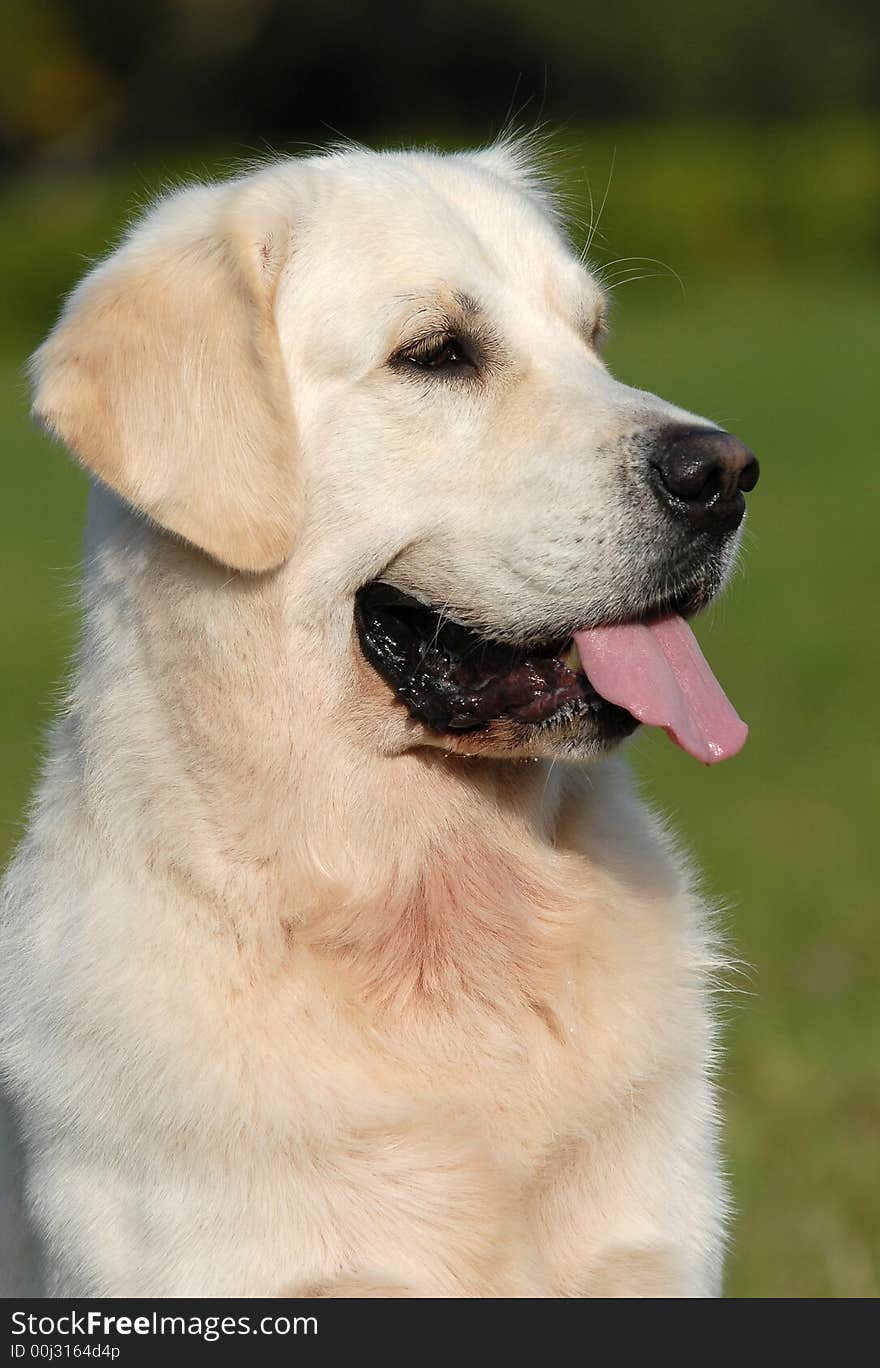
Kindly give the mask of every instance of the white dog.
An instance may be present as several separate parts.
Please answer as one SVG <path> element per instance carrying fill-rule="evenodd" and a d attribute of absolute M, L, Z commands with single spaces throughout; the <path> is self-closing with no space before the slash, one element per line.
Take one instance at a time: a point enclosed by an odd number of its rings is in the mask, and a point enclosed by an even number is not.
<path fill-rule="evenodd" d="M 706 994 L 716 955 L 701 906 L 663 832 L 638 803 L 615 747 L 641 721 L 656 724 L 706 763 L 735 752 L 746 736 L 684 624 L 725 582 L 757 464 L 745 446 L 705 421 L 613 380 L 599 356 L 605 306 L 600 286 L 569 248 L 521 146 L 462 155 L 341 153 L 278 163 L 224 184 L 183 189 L 161 202 L 78 288 L 33 364 L 37 416 L 97 478 L 88 524 L 84 630 L 68 705 L 54 729 L 29 828 L 3 886 L 1 1059 L 9 1102 L 7 1288 L 63 1295 L 554 1296 L 713 1295 L 720 1289 L 725 1210 L 710 1073 L 714 1033 Z"/>

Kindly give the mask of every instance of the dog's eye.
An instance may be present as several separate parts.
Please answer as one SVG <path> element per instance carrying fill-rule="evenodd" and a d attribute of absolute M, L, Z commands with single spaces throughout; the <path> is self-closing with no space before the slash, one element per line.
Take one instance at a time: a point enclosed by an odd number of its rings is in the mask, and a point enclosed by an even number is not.
<path fill-rule="evenodd" d="M 403 365 L 407 364 L 425 371 L 452 373 L 472 369 L 475 363 L 466 348 L 456 336 L 448 334 L 423 339 L 405 349 L 394 359 Z"/>

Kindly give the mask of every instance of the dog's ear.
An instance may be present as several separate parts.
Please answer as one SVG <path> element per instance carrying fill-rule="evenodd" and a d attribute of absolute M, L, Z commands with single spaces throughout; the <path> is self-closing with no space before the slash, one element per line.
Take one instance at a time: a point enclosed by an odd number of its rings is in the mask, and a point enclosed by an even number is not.
<path fill-rule="evenodd" d="M 31 360 L 35 417 L 96 476 L 153 520 L 233 568 L 259 572 L 279 565 L 290 552 L 297 525 L 299 488 L 294 431 L 273 308 L 276 285 L 288 251 L 289 221 L 260 190 L 235 185 L 188 188 L 163 201 L 134 229 L 124 244 L 77 287 L 53 332 Z"/>

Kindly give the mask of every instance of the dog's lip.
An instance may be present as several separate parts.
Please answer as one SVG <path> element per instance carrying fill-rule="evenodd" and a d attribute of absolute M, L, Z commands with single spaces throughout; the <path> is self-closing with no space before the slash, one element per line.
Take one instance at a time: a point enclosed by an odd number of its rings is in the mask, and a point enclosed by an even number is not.
<path fill-rule="evenodd" d="M 692 584 L 686 589 L 652 599 L 645 607 L 635 612 L 611 613 L 579 618 L 571 625 L 544 635 L 519 635 L 479 623 L 467 622 L 464 614 L 458 614 L 445 603 L 442 610 L 429 600 L 409 591 L 402 590 L 388 581 L 377 579 L 362 585 L 358 595 L 370 590 L 371 605 L 417 609 L 441 617 L 444 622 L 515 650 L 545 655 L 565 655 L 574 644 L 575 633 L 586 628 L 600 628 L 654 623 L 671 616 L 678 616 L 690 621 L 707 607 L 714 595 L 702 583 Z"/>

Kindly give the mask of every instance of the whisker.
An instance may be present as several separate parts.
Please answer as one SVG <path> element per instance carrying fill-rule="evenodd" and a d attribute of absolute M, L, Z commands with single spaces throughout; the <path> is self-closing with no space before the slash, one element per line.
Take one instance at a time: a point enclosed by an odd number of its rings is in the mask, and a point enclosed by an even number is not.
<path fill-rule="evenodd" d="M 428 652 L 437 646 L 440 631 L 442 627 L 444 618 L 448 611 L 450 600 L 447 600 L 439 611 L 434 635 L 432 641 L 422 640 L 418 658 L 418 666 L 423 663 Z"/>
<path fill-rule="evenodd" d="M 680 287 L 683 297 L 686 297 L 686 288 L 682 277 L 670 264 L 659 259 L 647 256 L 628 256 L 616 258 L 609 262 L 600 265 L 593 271 L 600 283 L 612 278 L 609 273 L 616 267 L 621 267 L 638 264 L 659 266 L 661 270 L 674 278 Z"/>
<path fill-rule="evenodd" d="M 554 768 L 557 763 L 559 756 L 554 756 L 549 767 L 539 806 L 542 807 L 546 799 L 548 789 Z"/>
<path fill-rule="evenodd" d="M 581 258 L 586 258 L 594 241 L 608 198 L 613 178 L 616 160 L 617 148 L 613 148 L 610 167 L 603 197 L 594 224 L 591 222 L 591 228 Z"/>
<path fill-rule="evenodd" d="M 624 285 L 638 281 L 644 280 L 664 278 L 662 273 L 651 273 L 639 274 L 621 278 L 621 279 L 611 282 L 606 288 L 612 292 Z"/>

